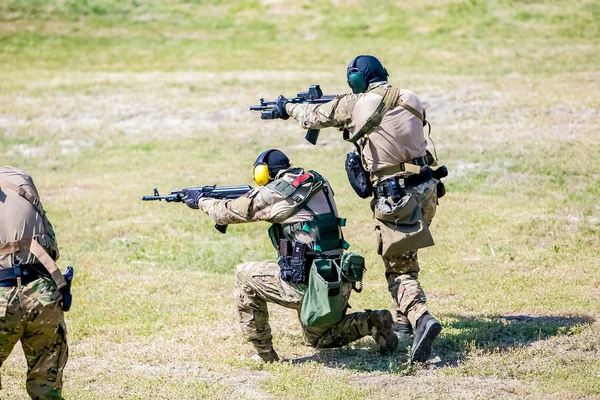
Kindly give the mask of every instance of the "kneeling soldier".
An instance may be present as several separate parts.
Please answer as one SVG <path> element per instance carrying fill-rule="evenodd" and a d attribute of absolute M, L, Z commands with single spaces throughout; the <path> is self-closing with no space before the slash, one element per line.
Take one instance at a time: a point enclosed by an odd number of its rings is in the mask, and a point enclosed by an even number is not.
<path fill-rule="evenodd" d="M 21 340 L 27 363 L 26 389 L 31 399 L 62 399 L 62 373 L 66 363 L 68 351 L 63 313 L 69 307 L 67 292 L 69 285 L 54 262 L 59 255 L 56 239 L 51 225 L 47 218 L 31 176 L 24 171 L 6 166 L 0 169 L 0 365 L 6 360 L 16 343 Z"/>
<path fill-rule="evenodd" d="M 343 251 L 348 245 L 343 239 L 341 227 L 346 220 L 338 217 L 332 191 L 327 181 L 317 172 L 291 166 L 288 158 L 282 151 L 271 149 L 260 154 L 254 165 L 254 178 L 259 187 L 236 199 L 220 200 L 203 197 L 199 190 L 187 189 L 182 192 L 184 200 L 189 207 L 202 210 L 220 225 L 261 221 L 270 221 L 269 235 L 278 255 L 278 261 L 249 262 L 237 266 L 235 278 L 235 295 L 239 318 L 243 334 L 255 347 L 258 357 L 267 363 L 280 359 L 273 348 L 271 330 L 268 321 L 267 301 L 298 311 L 301 322 L 305 344 L 319 348 L 340 347 L 368 335 L 374 338 L 382 355 L 392 353 L 399 343 L 392 329 L 393 318 L 388 310 L 371 311 L 346 314 L 348 299 L 352 290 L 362 278 L 364 260 L 359 255 Z"/>

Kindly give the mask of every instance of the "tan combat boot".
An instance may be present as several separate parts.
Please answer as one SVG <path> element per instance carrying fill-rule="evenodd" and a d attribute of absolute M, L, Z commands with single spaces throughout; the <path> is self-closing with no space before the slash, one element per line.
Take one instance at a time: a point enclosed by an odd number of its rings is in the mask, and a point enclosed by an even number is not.
<path fill-rule="evenodd" d="M 383 355 L 387 355 L 393 353 L 396 349 L 398 345 L 398 338 L 392 329 L 393 319 L 391 313 L 387 310 L 377 310 L 375 311 L 371 311 L 369 317 L 369 323 L 371 334 L 378 346 L 379 352 Z"/>

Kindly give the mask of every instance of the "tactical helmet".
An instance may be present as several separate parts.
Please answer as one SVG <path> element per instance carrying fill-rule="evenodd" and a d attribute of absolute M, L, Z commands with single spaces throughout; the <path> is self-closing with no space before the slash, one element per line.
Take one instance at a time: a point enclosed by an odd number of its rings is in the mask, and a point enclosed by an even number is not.
<path fill-rule="evenodd" d="M 370 83 L 386 81 L 389 75 L 387 71 L 376 57 L 369 55 L 359 55 L 352 60 L 348 66 L 347 71 L 347 81 L 354 94 L 355 93 L 362 93 L 366 91 Z"/>
<path fill-rule="evenodd" d="M 289 158 L 281 151 L 276 149 L 270 149 L 261 153 L 253 164 L 254 168 L 254 180 L 259 186 L 263 186 L 276 176 L 278 172 L 291 166 Z"/>

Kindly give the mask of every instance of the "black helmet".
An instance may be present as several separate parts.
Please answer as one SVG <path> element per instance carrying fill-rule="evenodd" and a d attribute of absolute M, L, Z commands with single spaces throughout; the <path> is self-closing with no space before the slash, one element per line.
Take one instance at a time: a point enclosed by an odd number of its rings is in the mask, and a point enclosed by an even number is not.
<path fill-rule="evenodd" d="M 388 73 L 381 63 L 376 57 L 369 55 L 359 55 L 351 61 L 347 69 L 347 81 L 354 94 L 355 93 L 361 93 L 365 92 L 369 84 L 374 82 L 387 81 Z"/>
<path fill-rule="evenodd" d="M 257 184 L 261 186 L 266 185 L 270 180 L 276 176 L 278 172 L 291 166 L 289 159 L 282 151 L 275 149 L 270 149 L 261 153 L 253 164 L 254 168 L 254 179 Z"/>

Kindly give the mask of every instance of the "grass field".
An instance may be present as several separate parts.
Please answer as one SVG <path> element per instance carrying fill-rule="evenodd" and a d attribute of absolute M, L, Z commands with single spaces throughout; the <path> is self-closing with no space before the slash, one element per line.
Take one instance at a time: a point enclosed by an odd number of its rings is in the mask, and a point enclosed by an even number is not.
<path fill-rule="evenodd" d="M 75 265 L 74 306 L 67 315 L 70 349 L 63 394 L 69 399 L 363 399 L 583 399 L 600 398 L 600 206 L 596 200 L 600 194 L 600 4 L 593 0 L 451 0 L 408 2 L 381 0 L 238 0 L 5 0 L 0 3 L 0 163 L 24 168 L 33 175 L 59 239 L 62 266 Z M 353 309 L 390 307 L 383 267 L 375 252 L 368 202 L 354 195 L 342 170 L 346 152 L 352 149 L 334 130 L 323 130 L 317 147 L 308 145 L 298 124 L 261 120 L 247 109 L 261 97 L 293 94 L 319 82 L 326 93 L 346 92 L 345 67 L 357 53 L 377 55 L 388 69 L 392 84 L 415 91 L 426 104 L 438 155 L 451 172 L 432 227 L 437 246 L 421 251 L 422 281 L 431 311 L 444 325 L 431 364 L 412 367 L 407 364 L 407 339 L 393 356 L 379 357 L 370 337 L 344 349 L 317 351 L 302 345 L 299 325 L 293 312 L 275 306 L 270 309 L 276 349 L 285 362 L 266 366 L 245 358 L 249 351 L 239 333 L 232 294 L 235 264 L 274 257 L 264 224 L 232 226 L 223 237 L 207 217 L 182 205 L 140 202 L 141 195 L 195 185 L 252 184 L 251 165 L 258 153 L 267 148 L 279 147 L 298 164 L 323 172 L 335 189 L 340 214 L 348 218 L 347 241 L 368 259 L 368 272 L 363 293 L 351 297 Z M 2 399 L 24 399 L 25 362 L 20 348 L 2 365 Z"/>

